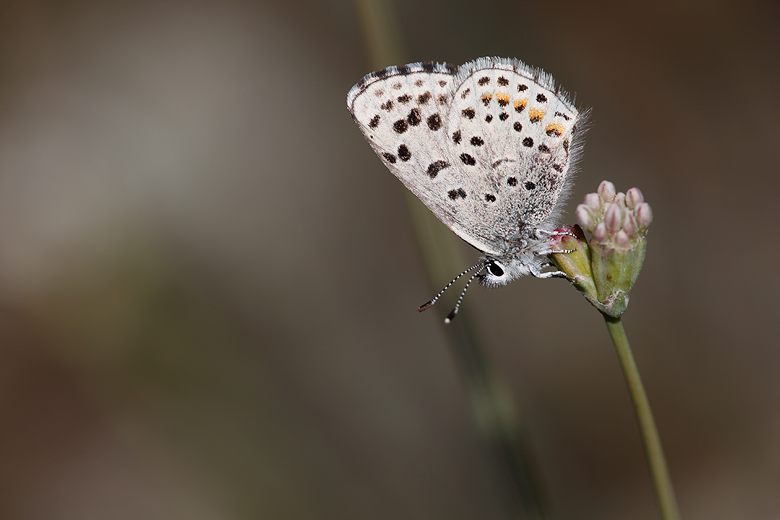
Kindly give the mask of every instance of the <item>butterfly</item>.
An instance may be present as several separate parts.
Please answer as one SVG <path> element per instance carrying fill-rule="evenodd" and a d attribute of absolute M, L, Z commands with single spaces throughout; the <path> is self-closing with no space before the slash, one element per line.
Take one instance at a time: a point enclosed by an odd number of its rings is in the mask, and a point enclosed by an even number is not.
<path fill-rule="evenodd" d="M 485 57 L 457 67 L 449 64 L 428 62 L 389 67 L 367 75 L 351 88 L 347 96 L 347 106 L 363 135 L 386 167 L 454 233 L 484 254 L 479 263 L 460 274 L 435 297 L 418 309 L 426 310 L 461 276 L 475 270 L 465 287 L 476 277 L 484 286 L 497 287 L 528 274 L 541 278 L 566 276 L 561 271 L 542 271 L 551 265 L 546 255 L 557 251 L 550 244 L 561 209 L 571 184 L 573 168 L 581 150 L 579 130 L 585 118 L 551 76 L 516 59 Z M 466 289 L 445 322 L 449 322 L 456 314 Z"/>

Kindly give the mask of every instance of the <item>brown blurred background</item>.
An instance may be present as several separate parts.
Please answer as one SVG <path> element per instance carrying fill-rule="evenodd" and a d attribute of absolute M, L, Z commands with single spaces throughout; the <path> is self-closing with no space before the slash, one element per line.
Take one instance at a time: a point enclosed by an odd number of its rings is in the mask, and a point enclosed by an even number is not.
<path fill-rule="evenodd" d="M 414 312 L 430 296 L 398 183 L 367 146 L 344 106 L 347 90 L 372 69 L 353 5 L 345 0 L 274 2 L 87 1 L 3 3 L 0 21 L 0 519 L 501 519 L 506 517 L 439 314 Z M 776 225 L 780 220 L 780 9 L 776 1 L 500 2 L 398 0 L 394 6 L 409 61 L 434 60 L 461 64 L 486 54 L 514 57 L 547 70 L 593 112 L 581 167 L 567 214 L 606 177 L 622 191 L 639 185 L 655 212 L 646 263 L 624 320 L 659 426 L 684 519 L 780 519 L 780 357 Z M 635 420 L 614 352 L 599 314 L 564 281 L 527 278 L 496 291 L 474 286 L 463 305 L 518 403 L 555 519 L 655 519 L 657 514 Z M 466 263 L 478 254 L 464 247 Z"/>

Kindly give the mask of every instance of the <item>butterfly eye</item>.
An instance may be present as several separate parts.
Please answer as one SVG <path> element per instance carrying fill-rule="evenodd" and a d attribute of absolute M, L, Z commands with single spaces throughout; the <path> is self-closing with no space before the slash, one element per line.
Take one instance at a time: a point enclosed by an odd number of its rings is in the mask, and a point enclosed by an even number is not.
<path fill-rule="evenodd" d="M 497 263 L 493 262 L 491 262 L 487 267 L 489 271 L 492 275 L 496 277 L 500 277 L 504 275 L 504 271 Z"/>

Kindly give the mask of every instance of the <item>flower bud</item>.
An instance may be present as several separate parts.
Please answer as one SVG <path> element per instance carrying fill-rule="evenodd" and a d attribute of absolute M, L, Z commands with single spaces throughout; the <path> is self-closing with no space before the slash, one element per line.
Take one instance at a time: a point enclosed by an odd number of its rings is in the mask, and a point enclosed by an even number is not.
<path fill-rule="evenodd" d="M 619 205 L 615 203 L 610 203 L 607 207 L 606 215 L 604 221 L 608 232 L 613 234 L 618 232 L 622 227 L 623 219 L 623 215 Z"/>
<path fill-rule="evenodd" d="M 629 236 L 624 229 L 620 229 L 617 233 L 615 240 L 615 243 L 617 247 L 625 248 L 629 246 L 630 240 Z"/>
<path fill-rule="evenodd" d="M 638 229 L 638 225 L 635 216 L 633 212 L 628 212 L 624 221 L 623 228 L 628 235 L 632 237 L 636 236 Z"/>
<path fill-rule="evenodd" d="M 643 202 L 637 206 L 635 212 L 637 219 L 638 224 L 640 229 L 645 230 L 648 228 L 653 218 L 652 211 L 649 204 Z"/>
<path fill-rule="evenodd" d="M 604 201 L 608 202 L 612 202 L 616 194 L 616 190 L 614 184 L 606 180 L 601 182 L 597 191 L 597 193 Z"/>
<path fill-rule="evenodd" d="M 594 212 L 598 212 L 601 211 L 603 204 L 603 199 L 596 193 L 591 193 L 586 196 L 584 200 L 584 204 Z"/>
<path fill-rule="evenodd" d="M 634 210 L 640 203 L 644 202 L 642 193 L 639 189 L 634 187 L 628 190 L 626 194 L 626 204 L 628 208 Z"/>
<path fill-rule="evenodd" d="M 608 233 L 605 224 L 601 221 L 596 227 L 593 232 L 593 238 L 598 241 L 602 241 L 606 240 Z"/>
<path fill-rule="evenodd" d="M 594 224 L 593 217 L 591 212 L 586 204 L 582 204 L 577 207 L 576 213 L 577 221 L 580 226 L 585 229 L 592 229 Z"/>

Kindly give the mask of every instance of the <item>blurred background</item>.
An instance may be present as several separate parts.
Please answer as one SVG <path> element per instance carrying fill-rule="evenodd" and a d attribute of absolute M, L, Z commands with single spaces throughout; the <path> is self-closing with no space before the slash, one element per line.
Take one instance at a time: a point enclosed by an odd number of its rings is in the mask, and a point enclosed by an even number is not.
<path fill-rule="evenodd" d="M 426 280 L 400 185 L 375 156 L 346 111 L 345 94 L 373 66 L 356 6 L 346 0 L 3 2 L 0 20 L 0 519 L 506 519 L 504 505 L 439 314 L 414 311 L 456 273 L 444 269 L 432 283 Z M 621 191 L 638 185 L 655 211 L 647 258 L 624 321 L 658 424 L 684 519 L 780 519 L 780 357 L 777 265 L 780 173 L 780 6 L 772 0 L 739 1 L 581 2 L 398 0 L 391 4 L 407 61 L 433 60 L 461 64 L 481 56 L 513 56 L 549 72 L 593 114 L 566 222 L 572 224 L 575 205 L 607 178 Z M 658 518 L 633 410 L 602 318 L 566 281 L 528 278 L 498 290 L 473 287 L 463 307 L 498 373 L 510 384 L 554 519 L 651 519 Z M 477 252 L 463 246 L 463 269 L 477 260 Z"/>

